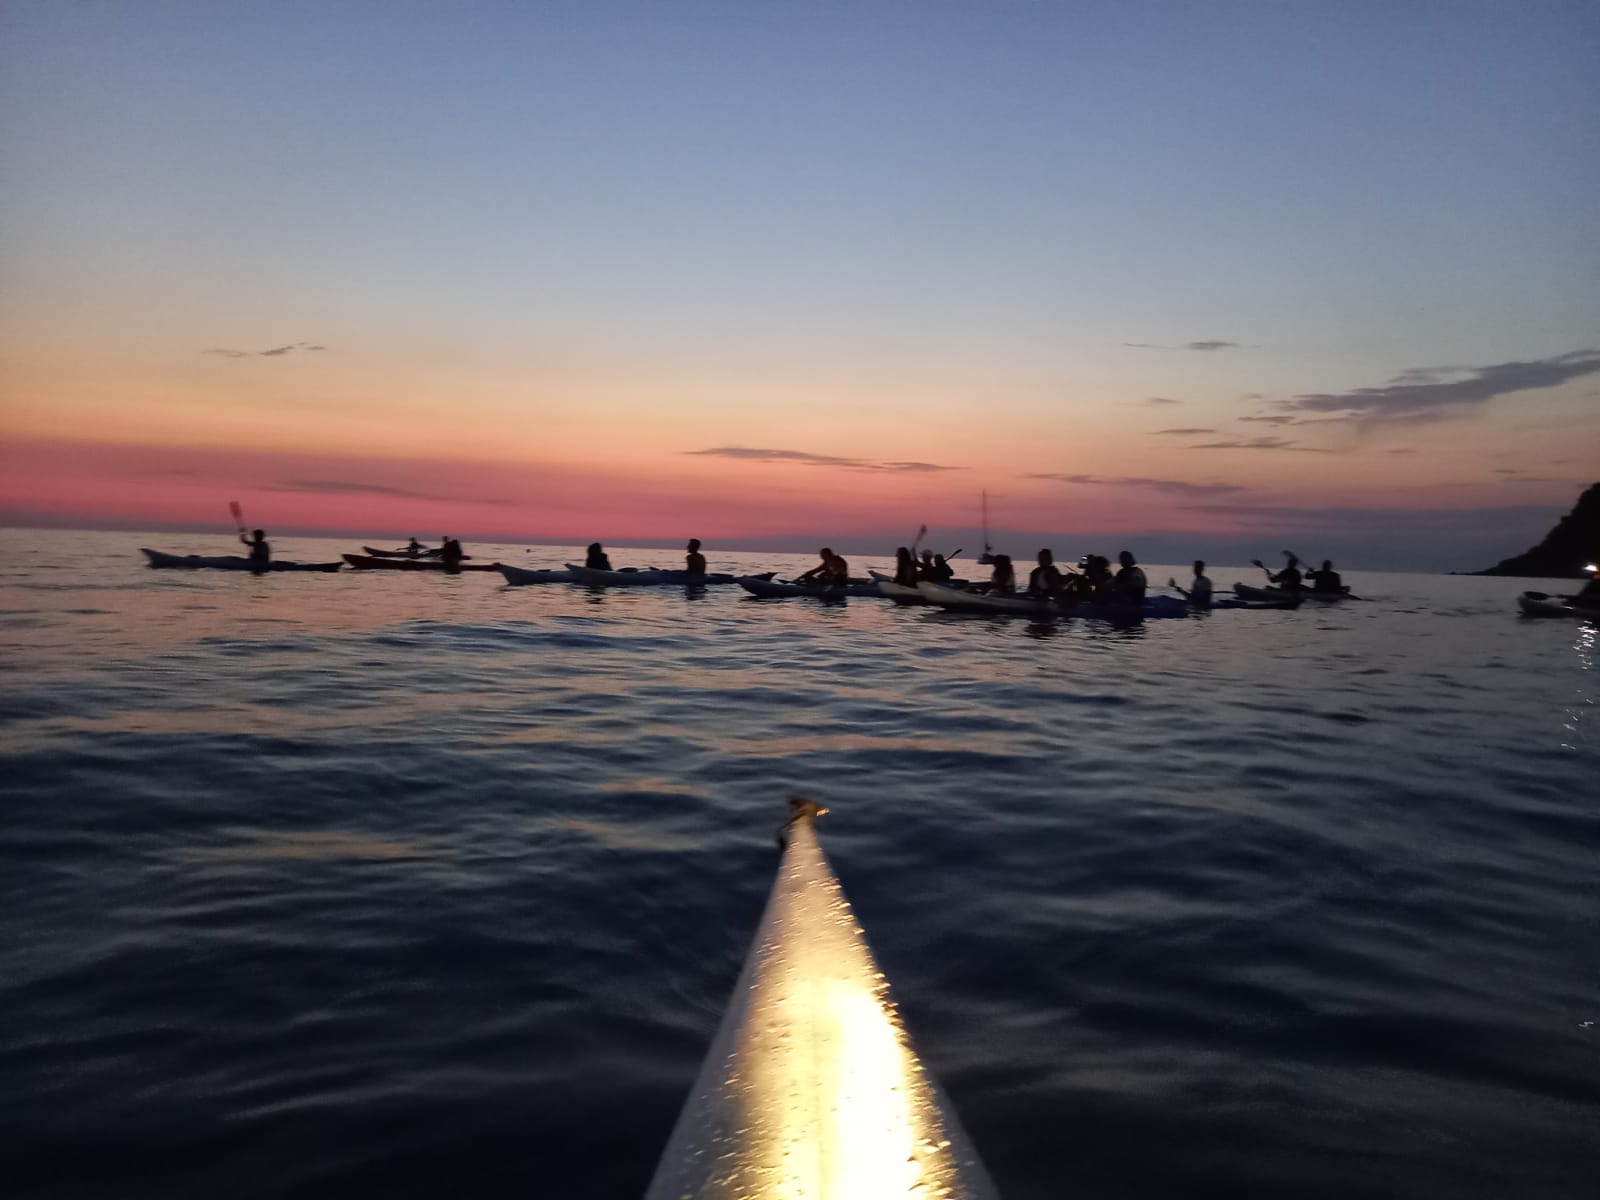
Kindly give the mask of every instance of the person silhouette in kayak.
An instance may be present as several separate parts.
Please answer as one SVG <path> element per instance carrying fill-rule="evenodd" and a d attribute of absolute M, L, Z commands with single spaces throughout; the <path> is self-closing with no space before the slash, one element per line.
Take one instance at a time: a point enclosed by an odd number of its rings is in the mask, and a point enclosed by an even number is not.
<path fill-rule="evenodd" d="M 896 549 L 896 568 L 893 582 L 897 585 L 914 588 L 922 577 L 916 560 L 909 548 L 903 546 Z"/>
<path fill-rule="evenodd" d="M 412 536 L 405 548 L 407 554 L 411 557 L 418 557 L 424 552 L 425 548 L 415 536 Z"/>
<path fill-rule="evenodd" d="M 1004 554 L 993 555 L 991 578 L 987 587 L 988 593 L 996 595 L 1009 595 L 1015 593 L 1015 570 L 1011 556 Z"/>
<path fill-rule="evenodd" d="M 1333 568 L 1332 560 L 1324 560 L 1320 570 L 1306 571 L 1304 578 L 1310 581 L 1313 594 L 1339 594 L 1343 592 L 1342 578 Z"/>
<path fill-rule="evenodd" d="M 604 551 L 601 543 L 597 542 L 591 544 L 587 547 L 586 554 L 585 567 L 594 570 L 611 571 L 612 567 L 608 557 Z"/>
<path fill-rule="evenodd" d="M 1053 551 L 1049 549 L 1041 549 L 1037 556 L 1037 565 L 1030 573 L 1027 590 L 1032 595 L 1053 598 L 1060 592 L 1063 581 L 1062 571 L 1054 564 Z"/>
<path fill-rule="evenodd" d="M 264 569 L 270 564 L 271 558 L 270 546 L 265 537 L 264 531 L 260 529 L 255 529 L 250 537 L 246 537 L 242 532 L 238 535 L 240 542 L 249 548 L 248 559 L 253 566 L 259 569 Z"/>
<path fill-rule="evenodd" d="M 924 549 L 920 555 L 920 560 L 918 564 L 921 578 L 938 582 L 934 573 L 935 569 L 934 556 L 932 550 Z"/>
<path fill-rule="evenodd" d="M 935 554 L 932 567 L 932 573 L 929 577 L 937 582 L 946 583 L 953 579 L 955 572 L 943 555 Z"/>
<path fill-rule="evenodd" d="M 797 577 L 796 582 L 814 580 L 825 583 L 845 583 L 848 578 L 848 563 L 842 556 L 835 554 L 831 548 L 824 547 L 819 552 L 820 564 Z"/>
<path fill-rule="evenodd" d="M 700 553 L 701 543 L 700 539 L 690 539 L 686 547 L 686 573 L 693 575 L 705 575 L 707 571 L 707 564 L 704 555 Z"/>
<path fill-rule="evenodd" d="M 458 540 L 446 537 L 444 541 L 439 557 L 446 571 L 451 572 L 458 571 L 464 556 L 462 548 Z"/>
<path fill-rule="evenodd" d="M 1147 589 L 1147 580 L 1142 568 L 1137 566 L 1135 557 L 1128 550 L 1122 550 L 1118 559 L 1121 568 L 1116 574 L 1113 581 L 1113 594 L 1122 601 L 1135 605 L 1143 603 Z"/>
<path fill-rule="evenodd" d="M 1174 582 L 1172 586 L 1183 595 L 1191 607 L 1197 609 L 1211 609 L 1213 599 L 1213 583 L 1205 574 L 1206 563 L 1201 560 L 1195 560 L 1192 567 L 1194 577 L 1190 587 L 1186 589 L 1179 586 Z"/>
<path fill-rule="evenodd" d="M 1297 593 L 1303 588 L 1303 577 L 1299 567 L 1299 560 L 1292 554 L 1285 552 L 1287 560 L 1285 568 L 1280 572 L 1275 574 L 1268 572 L 1268 581 L 1286 592 Z"/>

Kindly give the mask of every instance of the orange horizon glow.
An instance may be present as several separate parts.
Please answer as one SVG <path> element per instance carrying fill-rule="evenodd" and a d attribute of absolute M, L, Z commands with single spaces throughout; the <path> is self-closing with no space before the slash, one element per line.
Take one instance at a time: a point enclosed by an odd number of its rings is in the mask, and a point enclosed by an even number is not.
<path fill-rule="evenodd" d="M 799 535 L 838 537 L 926 525 L 967 530 L 978 526 L 981 479 L 973 471 L 903 472 L 663 453 L 639 468 L 548 461 L 522 463 L 419 456 L 401 457 L 51 439 L 11 439 L 0 443 L 0 512 L 25 512 L 88 527 L 104 519 L 203 526 L 225 522 L 227 501 L 241 500 L 249 522 L 269 528 L 407 530 L 429 535 L 453 531 L 488 537 L 574 541 L 698 537 L 722 542 Z M 1146 529 L 1221 535 L 1249 527 L 1227 510 L 1235 494 L 1172 496 L 1135 483 L 1071 483 L 1003 478 L 989 489 L 993 528 L 1054 532 L 1076 528 L 1130 531 Z M 1428 505 L 1403 489 L 1373 489 L 1361 506 L 1467 506 L 1487 498 L 1480 487 L 1434 492 Z"/>

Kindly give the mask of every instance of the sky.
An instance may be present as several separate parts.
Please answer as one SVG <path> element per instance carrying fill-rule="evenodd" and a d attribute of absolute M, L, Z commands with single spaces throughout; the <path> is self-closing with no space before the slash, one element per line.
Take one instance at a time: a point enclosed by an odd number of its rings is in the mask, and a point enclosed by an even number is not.
<path fill-rule="evenodd" d="M 1586 0 L 1195 3 L 299 3 L 7 2 L 0 26 L 0 523 L 227 530 L 229 499 L 267 528 L 636 544 L 698 536 L 727 549 L 906 542 L 922 523 L 957 540 L 977 539 L 984 492 L 997 548 L 1242 547 L 1299 538 L 1364 565 L 1470 569 L 1527 548 L 1600 472 L 1600 8 Z"/>

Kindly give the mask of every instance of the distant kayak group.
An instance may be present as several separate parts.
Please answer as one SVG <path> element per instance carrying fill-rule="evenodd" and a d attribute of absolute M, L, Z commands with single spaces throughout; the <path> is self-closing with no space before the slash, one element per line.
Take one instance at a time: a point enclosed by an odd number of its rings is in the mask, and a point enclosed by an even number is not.
<path fill-rule="evenodd" d="M 1264 586 L 1234 583 L 1231 598 L 1217 598 L 1204 561 L 1195 560 L 1189 581 L 1167 580 L 1178 596 L 1151 596 L 1145 572 L 1129 550 L 1119 552 L 1116 570 L 1107 557 L 1091 553 L 1077 560 L 1076 569 L 1059 565 L 1051 549 L 1040 549 L 1024 584 L 1010 554 L 986 553 L 989 578 L 976 581 L 959 580 L 948 556 L 904 546 L 896 549 L 893 575 L 868 570 L 866 578 L 852 575 L 848 561 L 828 546 L 818 551 L 819 564 L 785 581 L 774 574 L 736 575 L 709 571 L 699 538 L 686 543 L 683 568 L 614 568 L 601 542 L 590 543 L 583 563 L 534 570 L 496 562 L 474 563 L 456 538 L 445 536 L 438 546 L 426 546 L 414 537 L 395 550 L 363 545 L 361 554 L 345 553 L 338 562 L 302 563 L 274 559 L 264 530 L 245 531 L 241 524 L 238 535 L 247 556 L 175 555 L 147 548 L 141 550 L 151 568 L 225 569 L 260 574 L 282 572 L 338 572 L 344 564 L 358 570 L 396 570 L 446 573 L 499 572 L 509 585 L 569 583 L 594 587 L 627 586 L 737 585 L 761 600 L 807 597 L 830 601 L 855 597 L 888 599 L 903 605 L 926 605 L 959 611 L 1013 613 L 1042 617 L 1079 614 L 1116 620 L 1176 616 L 1216 609 L 1294 609 L 1307 602 L 1322 604 L 1363 598 L 1353 595 L 1330 560 L 1305 570 L 1298 555 L 1286 550 L 1284 567 L 1274 573 L 1258 559 L 1250 561 L 1265 574 Z M 1527 616 L 1600 620 L 1600 580 L 1597 576 L 1575 595 L 1557 596 L 1531 591 L 1518 596 L 1518 608 Z"/>

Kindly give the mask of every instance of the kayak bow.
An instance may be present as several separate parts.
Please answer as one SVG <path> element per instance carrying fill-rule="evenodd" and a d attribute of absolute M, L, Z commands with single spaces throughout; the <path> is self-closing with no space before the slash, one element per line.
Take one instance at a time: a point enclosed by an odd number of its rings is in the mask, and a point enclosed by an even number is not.
<path fill-rule="evenodd" d="M 720 1026 L 644 1200 L 927 1200 L 994 1200 L 992 1185 L 943 1095 L 917 1057 L 859 925 L 814 835 L 813 820 L 827 809 L 795 799 L 784 853 L 765 913 Z"/>

